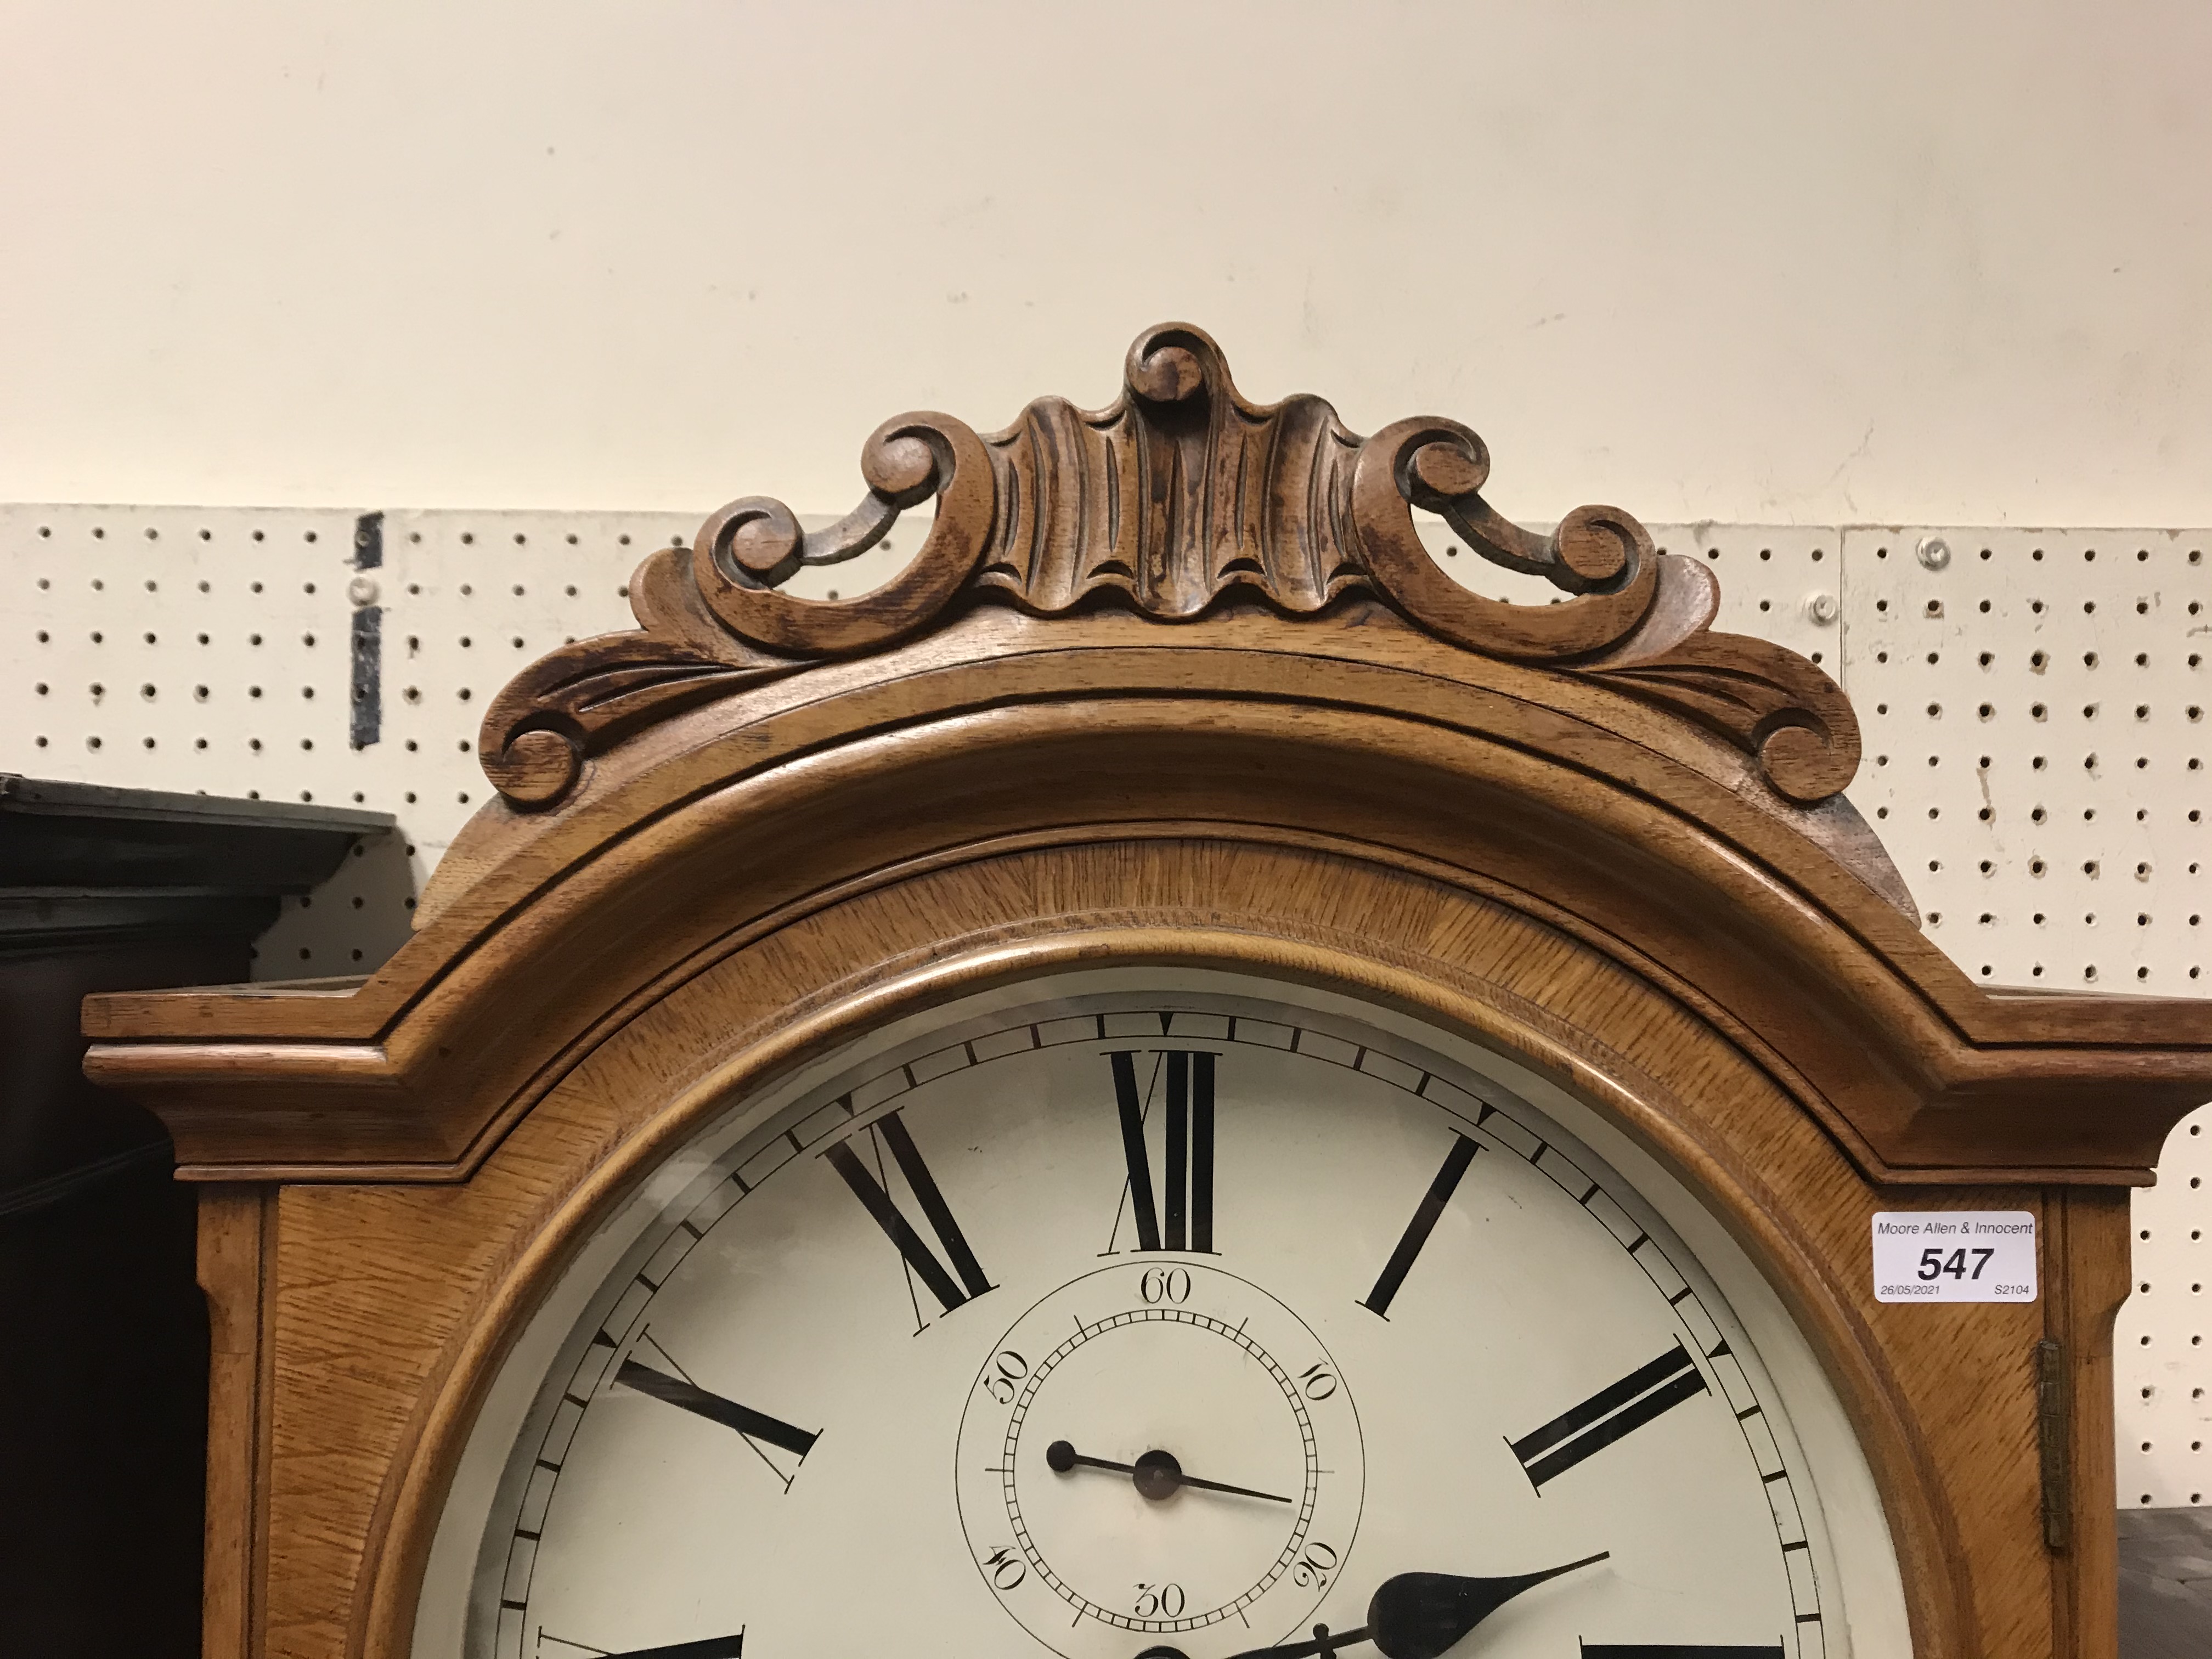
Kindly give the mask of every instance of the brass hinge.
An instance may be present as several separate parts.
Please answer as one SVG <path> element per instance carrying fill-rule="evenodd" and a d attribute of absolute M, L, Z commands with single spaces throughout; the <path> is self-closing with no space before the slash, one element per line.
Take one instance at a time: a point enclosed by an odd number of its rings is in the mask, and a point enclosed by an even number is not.
<path fill-rule="evenodd" d="M 2069 1396 L 2063 1344 L 2047 1337 L 2035 1344 L 2038 1437 L 2041 1484 L 2043 1530 L 2046 1547 L 2056 1553 L 2067 1551 L 2070 1538 L 2071 1504 Z"/>

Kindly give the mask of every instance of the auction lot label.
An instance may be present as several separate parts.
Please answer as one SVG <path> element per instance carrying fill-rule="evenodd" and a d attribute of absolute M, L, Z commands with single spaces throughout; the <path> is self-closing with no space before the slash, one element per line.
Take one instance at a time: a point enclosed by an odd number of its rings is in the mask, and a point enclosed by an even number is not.
<path fill-rule="evenodd" d="M 1872 1224 L 1873 1283 L 1879 1303 L 1951 1303 L 2034 1302 L 2038 1285 L 2035 1217 L 2027 1212 L 1905 1212 L 1875 1213 Z"/>

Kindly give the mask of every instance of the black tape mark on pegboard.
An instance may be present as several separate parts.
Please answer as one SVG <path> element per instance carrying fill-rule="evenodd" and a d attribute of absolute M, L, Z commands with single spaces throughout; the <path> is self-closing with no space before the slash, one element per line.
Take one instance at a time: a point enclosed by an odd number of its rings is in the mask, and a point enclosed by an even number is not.
<path fill-rule="evenodd" d="M 350 743 L 355 749 L 361 749 L 380 740 L 380 666 L 381 606 L 366 605 L 353 611 L 351 630 L 351 677 Z"/>
<path fill-rule="evenodd" d="M 380 740 L 381 607 L 371 604 L 356 606 L 352 616 L 350 645 L 350 744 L 358 750 Z M 360 515 L 356 523 L 353 563 L 358 571 L 380 568 L 383 564 L 382 513 L 374 512 Z"/>

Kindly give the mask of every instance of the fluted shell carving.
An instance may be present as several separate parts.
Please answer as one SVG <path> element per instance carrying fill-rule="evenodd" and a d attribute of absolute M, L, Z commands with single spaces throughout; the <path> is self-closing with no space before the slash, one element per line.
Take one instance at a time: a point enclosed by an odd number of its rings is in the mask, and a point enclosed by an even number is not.
<path fill-rule="evenodd" d="M 1742 749 L 1779 795 L 1808 805 L 1838 793 L 1856 770 L 1860 737 L 1842 690 L 1809 661 L 1765 641 L 1710 632 L 1718 588 L 1703 563 L 1657 553 L 1638 520 L 1613 507 L 1578 507 L 1547 534 L 1505 520 L 1482 500 L 1490 455 L 1474 430 L 1443 417 L 1403 420 L 1363 441 L 1311 394 L 1261 407 L 1239 396 L 1217 344 L 1198 328 L 1169 324 L 1141 334 L 1127 353 L 1123 395 L 1107 410 L 1086 412 L 1056 397 L 1032 403 L 1006 430 L 984 436 L 945 414 L 915 412 L 884 423 L 862 447 L 866 497 L 836 526 L 807 533 L 781 501 L 744 497 L 708 517 L 690 549 L 661 550 L 639 567 L 630 588 L 640 630 L 563 646 L 518 676 L 487 710 L 480 748 L 489 778 L 516 807 L 544 807 L 568 795 L 588 758 L 677 711 L 827 660 L 884 650 L 970 604 L 1009 604 L 1041 617 L 1112 605 L 1167 623 L 1195 619 L 1237 594 L 1291 616 L 1318 616 L 1352 592 L 1370 595 L 1432 634 L 1472 652 L 1547 666 L 1669 709 Z M 852 558 L 879 542 L 902 512 L 934 498 L 936 515 L 922 548 L 890 582 L 849 600 L 811 601 L 782 591 L 799 569 Z M 1499 565 L 1548 580 L 1564 597 L 1543 605 L 1487 599 L 1455 583 L 1428 555 L 1415 532 L 1414 508 L 1442 514 L 1472 551 Z"/>

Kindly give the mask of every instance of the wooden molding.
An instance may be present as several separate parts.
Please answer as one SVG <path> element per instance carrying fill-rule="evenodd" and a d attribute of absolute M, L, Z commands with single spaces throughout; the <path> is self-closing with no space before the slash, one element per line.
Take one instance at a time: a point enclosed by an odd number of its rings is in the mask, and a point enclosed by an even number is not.
<path fill-rule="evenodd" d="M 1328 403 L 1307 393 L 1261 407 L 1237 393 L 1218 346 L 1200 329 L 1170 323 L 1145 331 L 1128 349 L 1122 398 L 1101 412 L 1040 398 L 1005 430 L 982 437 L 951 416 L 921 411 L 887 421 L 862 447 L 863 501 L 835 527 L 806 533 L 782 501 L 749 495 L 709 516 L 691 548 L 649 555 L 629 585 L 639 629 L 559 647 L 518 676 L 489 706 L 478 744 L 487 775 L 512 805 L 538 809 L 563 799 L 579 783 L 585 763 L 678 712 L 836 659 L 866 655 L 923 633 L 966 605 L 1002 602 L 1042 617 L 1112 605 L 1162 622 L 1183 622 L 1241 602 L 1319 618 L 1353 595 L 1372 595 L 1437 638 L 1472 653 L 1531 663 L 1640 699 L 1713 732 L 1753 759 L 1765 781 L 1788 800 L 1811 805 L 1847 785 L 1860 759 L 1857 723 L 1839 687 L 1806 659 L 1764 641 L 1710 632 L 1718 587 L 1705 565 L 1656 553 L 1644 526 L 1618 507 L 1577 507 L 1547 535 L 1511 524 L 1482 500 L 1490 455 L 1477 433 L 1448 418 L 1401 420 L 1364 441 L 1345 428 Z M 846 600 L 814 601 L 780 591 L 799 570 L 852 558 L 879 542 L 902 511 L 934 497 L 936 515 L 924 545 L 902 572 L 878 590 Z M 1472 550 L 1498 565 L 1546 578 L 1566 597 L 1542 606 L 1478 597 L 1445 576 L 1418 540 L 1413 507 L 1442 514 Z"/>
<path fill-rule="evenodd" d="M 2172 1121 L 2212 1091 L 2212 1006 L 2151 999 L 1994 994 L 1972 986 L 1884 892 L 1895 878 L 1845 802 L 1794 807 L 1757 783 L 1736 752 L 1697 729 L 1548 673 L 1451 650 L 1369 600 L 1333 629 L 1263 614 L 1206 618 L 1169 635 L 1127 615 L 1048 620 L 983 611 L 915 644 L 691 711 L 595 765 L 587 788 L 550 813 L 489 805 L 453 847 L 422 907 L 422 932 L 366 984 L 117 994 L 87 1004 L 93 1075 L 134 1091 L 164 1115 L 188 1179 L 463 1180 L 523 1111 L 630 1012 L 762 930 L 916 869 L 985 857 L 1013 836 L 1031 844 L 1148 842 L 1185 824 L 1225 842 L 1308 838 L 1385 866 L 1431 868 L 1597 944 L 1769 1050 L 1873 1180 L 2140 1182 Z"/>

